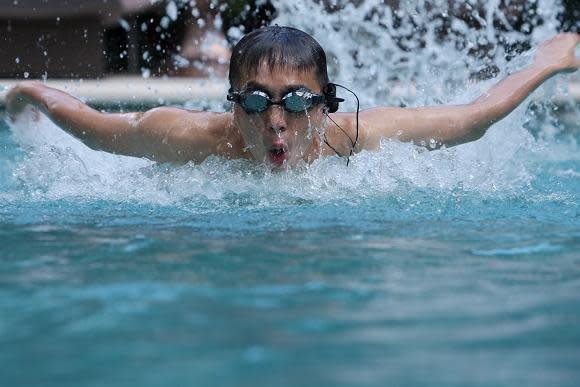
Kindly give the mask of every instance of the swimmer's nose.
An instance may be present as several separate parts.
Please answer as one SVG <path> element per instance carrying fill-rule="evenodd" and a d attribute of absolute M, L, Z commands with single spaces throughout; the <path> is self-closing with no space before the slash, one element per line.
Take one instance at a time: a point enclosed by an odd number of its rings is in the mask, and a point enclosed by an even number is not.
<path fill-rule="evenodd" d="M 273 105 L 268 110 L 266 113 L 267 115 L 267 123 L 268 129 L 274 131 L 278 133 L 285 131 L 287 127 L 286 119 L 284 110 L 281 106 Z"/>

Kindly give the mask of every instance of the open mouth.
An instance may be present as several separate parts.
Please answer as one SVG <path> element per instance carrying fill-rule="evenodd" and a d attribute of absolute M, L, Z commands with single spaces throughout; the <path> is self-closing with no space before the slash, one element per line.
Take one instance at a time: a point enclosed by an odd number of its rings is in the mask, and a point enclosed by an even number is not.
<path fill-rule="evenodd" d="M 283 147 L 274 147 L 270 149 L 269 154 L 270 161 L 275 164 L 280 165 L 286 160 L 287 156 L 287 150 Z"/>

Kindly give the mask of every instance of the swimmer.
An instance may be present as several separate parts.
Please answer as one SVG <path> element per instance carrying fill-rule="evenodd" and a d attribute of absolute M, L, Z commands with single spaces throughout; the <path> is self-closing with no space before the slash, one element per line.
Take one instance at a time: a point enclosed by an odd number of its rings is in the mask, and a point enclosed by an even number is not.
<path fill-rule="evenodd" d="M 145 112 L 127 113 L 105 113 L 97 111 L 67 94 L 32 81 L 19 83 L 8 92 L 6 105 L 9 118 L 15 121 L 28 104 L 42 112 L 57 125 L 93 149 L 119 154 L 147 158 L 161 162 L 201 162 L 212 154 L 230 159 L 249 158 L 270 164 L 275 168 L 294 166 L 302 160 L 308 164 L 320 156 L 338 155 L 349 157 L 353 152 L 378 149 L 381 139 L 392 139 L 428 145 L 432 148 L 456 145 L 480 139 L 489 127 L 506 116 L 547 79 L 561 72 L 572 72 L 580 68 L 580 61 L 575 55 L 575 49 L 580 41 L 580 35 L 571 33 L 560 34 L 541 44 L 531 65 L 507 77 L 471 103 L 463 105 L 414 108 L 378 107 L 354 113 L 337 113 L 338 104 L 343 100 L 336 97 L 336 87 L 328 78 L 325 51 L 311 36 L 300 30 L 288 27 L 272 26 L 256 30 L 243 37 L 232 50 L 229 72 L 230 88 L 227 99 L 233 102 L 232 112 L 218 113 L 186 110 L 172 107 L 160 107 Z"/>

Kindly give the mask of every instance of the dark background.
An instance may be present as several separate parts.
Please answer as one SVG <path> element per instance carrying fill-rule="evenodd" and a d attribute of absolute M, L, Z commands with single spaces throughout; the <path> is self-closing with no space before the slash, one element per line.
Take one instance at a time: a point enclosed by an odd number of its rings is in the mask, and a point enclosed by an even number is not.
<path fill-rule="evenodd" d="M 177 19 L 169 21 L 166 28 L 160 28 L 160 23 L 166 15 L 166 5 L 164 1 L 136 10 L 123 10 L 122 1 L 104 0 L 103 3 L 85 0 L 21 0 L 15 4 L 9 1 L 0 2 L 0 77 L 15 78 L 72 78 L 89 77 L 96 78 L 112 74 L 139 74 L 146 68 L 152 76 L 175 75 L 174 54 L 179 53 L 188 26 L 196 25 L 196 18 L 192 16 L 191 7 L 187 4 L 179 6 Z M 219 14 L 223 22 L 220 28 L 225 37 L 229 28 L 238 27 L 247 32 L 271 22 L 276 15 L 276 10 L 269 1 L 265 2 L 230 0 L 219 1 L 207 0 L 206 8 L 202 12 L 201 18 L 209 20 Z M 537 1 L 514 0 L 510 1 L 502 0 L 500 7 L 507 17 L 511 28 L 527 34 L 531 34 L 534 25 L 541 25 L 543 21 L 537 12 Z M 438 32 L 442 40 L 450 33 L 451 18 L 457 17 L 465 21 L 471 28 L 479 29 L 483 26 L 465 9 L 464 2 L 450 1 L 449 16 L 435 15 L 443 21 Z M 563 0 L 565 10 L 559 17 L 559 31 L 580 31 L 580 0 Z M 409 37 L 397 36 L 398 44 L 404 49 L 407 41 L 421 39 L 420 34 L 422 27 L 411 19 L 399 18 L 395 12 L 395 26 L 411 23 L 419 33 Z M 527 41 L 523 41 L 507 49 L 515 53 L 530 47 Z M 472 50 L 474 55 L 485 55 L 493 47 L 481 45 Z M 501 44 L 501 32 L 507 30 L 501 21 L 495 19 L 494 24 Z M 325 5 L 328 12 L 340 12 L 340 6 L 332 6 L 327 1 Z M 395 11 L 399 6 L 399 0 L 384 0 Z M 484 16 L 482 8 L 479 15 Z"/>

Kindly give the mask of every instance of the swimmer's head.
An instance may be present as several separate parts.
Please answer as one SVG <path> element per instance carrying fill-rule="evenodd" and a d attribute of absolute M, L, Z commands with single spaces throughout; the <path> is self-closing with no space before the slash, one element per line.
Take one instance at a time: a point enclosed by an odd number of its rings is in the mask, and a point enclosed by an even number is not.
<path fill-rule="evenodd" d="M 320 97 L 328 83 L 326 56 L 321 46 L 307 33 L 291 27 L 270 26 L 256 30 L 243 37 L 232 50 L 229 78 L 232 93 L 253 93 L 261 97 L 261 101 L 270 100 L 262 109 L 253 110 L 236 99 L 234 106 L 234 119 L 248 149 L 256 159 L 277 165 L 294 165 L 300 160 L 314 159 L 320 151 L 320 139 L 316 131 L 324 130 L 326 105 Z M 313 96 L 308 104 L 295 98 L 296 94 L 302 96 Z M 303 106 L 305 109 L 296 109 L 295 106 Z"/>
<path fill-rule="evenodd" d="M 280 71 L 291 70 L 301 72 L 314 72 L 316 80 L 321 90 L 328 84 L 327 64 L 325 51 L 313 37 L 302 31 L 291 27 L 277 26 L 271 26 L 258 29 L 244 36 L 233 48 L 230 61 L 229 76 L 230 88 L 237 89 L 242 87 L 244 78 L 250 77 L 256 74 L 263 63 L 271 71 Z"/>

